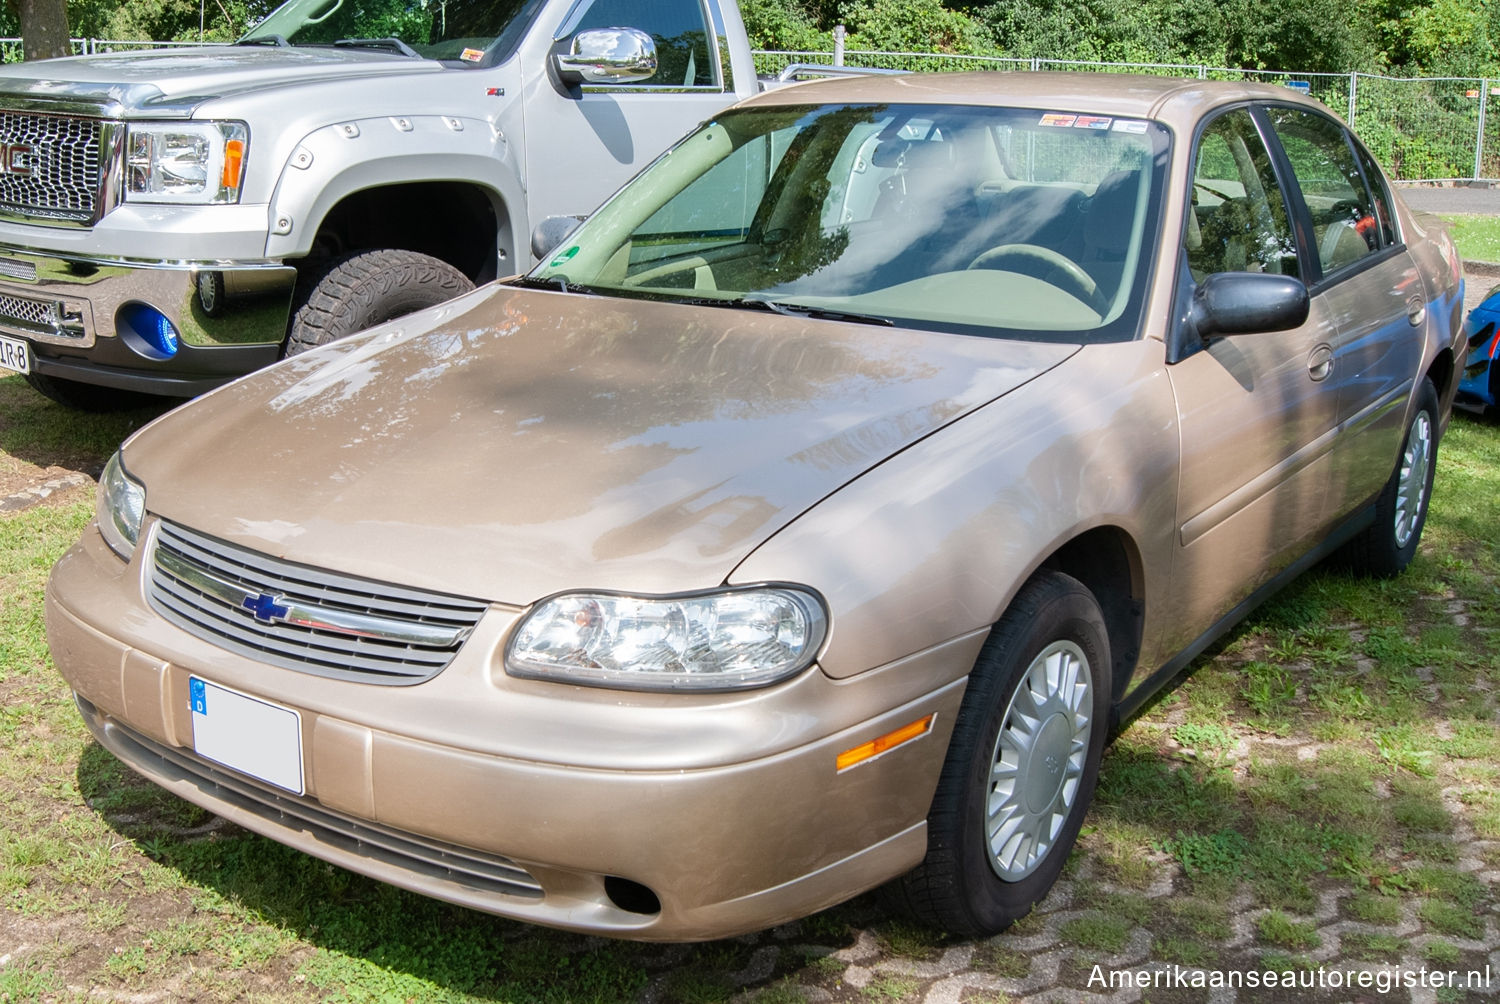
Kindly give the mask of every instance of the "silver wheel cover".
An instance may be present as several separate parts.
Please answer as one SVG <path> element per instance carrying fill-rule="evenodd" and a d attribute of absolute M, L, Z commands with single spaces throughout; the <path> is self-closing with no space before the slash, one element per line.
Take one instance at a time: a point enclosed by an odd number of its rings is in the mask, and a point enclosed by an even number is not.
<path fill-rule="evenodd" d="M 1404 548 L 1411 540 L 1425 503 L 1428 470 L 1432 460 L 1432 421 L 1426 410 L 1419 411 L 1413 422 L 1402 457 L 1398 477 L 1393 531 L 1397 548 Z"/>
<path fill-rule="evenodd" d="M 1037 655 L 1023 675 L 1005 711 L 992 755 L 984 825 L 990 865 L 1002 880 L 1016 882 L 1031 874 L 1050 853 L 1077 799 L 1087 757 L 1093 724 L 1093 687 L 1091 669 L 1083 650 L 1071 641 L 1053 641 Z"/>

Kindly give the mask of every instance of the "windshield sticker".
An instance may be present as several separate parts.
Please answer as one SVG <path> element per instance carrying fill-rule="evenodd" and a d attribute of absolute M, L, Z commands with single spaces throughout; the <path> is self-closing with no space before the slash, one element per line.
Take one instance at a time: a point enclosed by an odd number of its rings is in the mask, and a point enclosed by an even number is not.
<path fill-rule="evenodd" d="M 1100 116 L 1079 116 L 1074 123 L 1074 128 L 1078 128 L 1100 130 L 1108 130 L 1113 120 L 1112 118 Z"/>
<path fill-rule="evenodd" d="M 1136 120 L 1115 120 L 1112 126 L 1112 131 L 1117 132 L 1133 134 L 1145 134 L 1149 125 L 1146 121 Z"/>
<path fill-rule="evenodd" d="M 484 55 L 483 50 L 470 48 L 464 48 L 459 56 L 462 60 L 470 62 L 478 62 L 482 60 Z"/>
<path fill-rule="evenodd" d="M 570 247 L 553 258 L 549 264 L 549 267 L 558 267 L 565 264 L 580 252 L 580 247 L 577 245 Z"/>
<path fill-rule="evenodd" d="M 1077 119 L 1077 115 L 1050 113 L 1042 116 L 1040 120 L 1039 125 L 1046 127 L 1071 127 Z"/>

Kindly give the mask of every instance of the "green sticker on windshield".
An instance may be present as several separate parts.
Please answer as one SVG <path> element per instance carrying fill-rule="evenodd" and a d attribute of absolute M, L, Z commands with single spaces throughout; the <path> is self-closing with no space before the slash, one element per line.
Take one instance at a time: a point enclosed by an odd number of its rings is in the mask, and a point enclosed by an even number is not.
<path fill-rule="evenodd" d="M 564 264 L 575 256 L 579 252 L 580 247 L 575 245 L 562 252 L 553 258 L 549 264 L 549 267 L 557 267 Z"/>

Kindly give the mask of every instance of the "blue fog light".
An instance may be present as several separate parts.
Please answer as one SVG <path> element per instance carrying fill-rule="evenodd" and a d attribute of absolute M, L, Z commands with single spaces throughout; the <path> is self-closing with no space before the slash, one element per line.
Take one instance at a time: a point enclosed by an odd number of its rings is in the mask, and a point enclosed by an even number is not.
<path fill-rule="evenodd" d="M 180 336 L 172 322 L 159 310 L 147 304 L 136 302 L 123 305 L 116 314 L 116 330 L 131 348 L 148 358 L 161 360 L 173 358 L 180 348 Z"/>

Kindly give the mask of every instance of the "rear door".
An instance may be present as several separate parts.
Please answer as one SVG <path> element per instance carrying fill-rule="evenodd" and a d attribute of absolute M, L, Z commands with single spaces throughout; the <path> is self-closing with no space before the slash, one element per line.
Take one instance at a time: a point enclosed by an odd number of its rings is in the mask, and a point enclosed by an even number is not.
<path fill-rule="evenodd" d="M 1316 254 L 1317 276 L 1311 289 L 1325 305 L 1336 329 L 1329 383 L 1337 389 L 1339 434 L 1328 496 L 1332 516 L 1344 515 L 1374 498 L 1391 474 L 1405 426 L 1406 405 L 1422 359 L 1427 304 L 1424 284 L 1398 232 L 1384 179 L 1370 158 L 1342 125 L 1329 116 L 1302 106 L 1271 106 L 1265 110 L 1304 204 Z"/>

